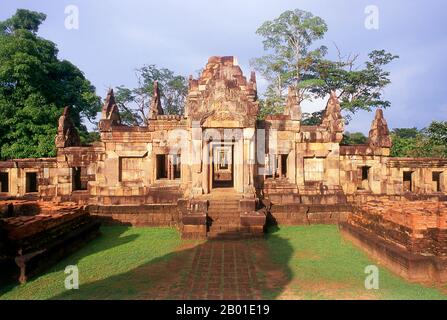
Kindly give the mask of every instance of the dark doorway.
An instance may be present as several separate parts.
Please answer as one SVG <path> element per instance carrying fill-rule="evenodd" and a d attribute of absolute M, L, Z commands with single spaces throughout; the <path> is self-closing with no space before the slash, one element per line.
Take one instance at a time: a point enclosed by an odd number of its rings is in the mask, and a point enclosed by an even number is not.
<path fill-rule="evenodd" d="M 168 177 L 168 173 L 167 168 L 168 170 L 167 159 L 167 155 L 161 154 L 157 155 L 156 156 L 156 168 L 157 170 L 156 179 L 167 179 Z"/>
<path fill-rule="evenodd" d="M 403 173 L 403 191 L 406 192 L 412 192 L 413 190 L 413 172 L 411 171 L 407 171 Z"/>
<path fill-rule="evenodd" d="M 230 188 L 234 187 L 233 146 L 226 146 L 216 146 L 213 148 L 212 167 L 212 188 Z"/>
<path fill-rule="evenodd" d="M 31 193 L 38 192 L 37 177 L 37 173 L 35 172 L 27 172 L 26 175 L 26 193 Z"/>
<path fill-rule="evenodd" d="M 432 180 L 434 184 L 434 191 L 437 192 L 441 192 L 441 180 L 442 172 L 432 172 Z"/>
<path fill-rule="evenodd" d="M 87 179 L 86 172 L 86 168 L 79 167 L 76 167 L 72 168 L 72 183 L 73 191 L 83 190 L 87 190 L 87 182 L 86 177 Z"/>
<path fill-rule="evenodd" d="M 280 154 L 281 160 L 281 173 L 280 171 L 281 177 L 287 177 L 287 163 L 288 155 L 286 154 L 282 154 L 281 156 Z"/>
<path fill-rule="evenodd" d="M 8 193 L 9 191 L 9 173 L 7 172 L 0 172 L 0 192 L 4 193 Z"/>
<path fill-rule="evenodd" d="M 370 171 L 370 167 L 368 166 L 362 166 L 364 167 L 360 167 L 358 171 L 358 175 L 362 178 L 357 180 L 357 189 L 360 190 L 369 190 L 369 185 Z"/>

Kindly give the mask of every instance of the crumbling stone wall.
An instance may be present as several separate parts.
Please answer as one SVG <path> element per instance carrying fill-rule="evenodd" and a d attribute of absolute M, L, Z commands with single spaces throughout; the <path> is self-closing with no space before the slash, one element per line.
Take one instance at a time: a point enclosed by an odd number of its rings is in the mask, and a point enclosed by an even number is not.
<path fill-rule="evenodd" d="M 441 256 L 447 256 L 447 203 L 438 201 L 393 201 L 383 197 L 362 204 L 356 205 L 352 215 L 348 218 L 348 223 L 354 226 L 361 228 L 374 234 L 388 241 L 404 248 L 410 252 L 419 254 Z"/>
<path fill-rule="evenodd" d="M 99 234 L 99 221 L 93 219 L 83 207 L 72 204 L 59 205 L 47 202 L 41 203 L 26 201 L 0 201 L 1 213 L 7 207 L 7 214 L 0 218 L 0 264 L 2 268 L 0 279 L 2 284 L 15 280 L 23 283 L 30 277 L 47 268 L 74 251 Z"/>

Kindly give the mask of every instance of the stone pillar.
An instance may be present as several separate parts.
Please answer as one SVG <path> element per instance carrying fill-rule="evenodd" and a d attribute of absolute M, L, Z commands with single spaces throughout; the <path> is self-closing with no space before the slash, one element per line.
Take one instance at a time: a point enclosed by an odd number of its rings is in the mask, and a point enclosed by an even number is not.
<path fill-rule="evenodd" d="M 278 168 L 278 177 L 281 178 L 282 178 L 282 156 L 283 155 L 279 154 L 275 157 L 277 158 Z"/>
<path fill-rule="evenodd" d="M 296 142 L 295 145 L 295 174 L 296 184 L 299 186 L 303 186 L 305 181 L 304 180 L 304 162 L 303 153 L 305 152 L 306 144 L 298 142 Z M 300 137 L 299 138 L 299 133 L 296 133 L 296 141 L 299 141 Z"/>
<path fill-rule="evenodd" d="M 242 193 L 244 192 L 244 181 L 245 181 L 244 177 L 245 173 L 244 168 L 244 143 L 243 139 L 240 139 L 235 142 L 234 147 L 234 157 L 235 163 L 233 167 L 234 167 L 234 187 L 237 192 Z"/>
<path fill-rule="evenodd" d="M 203 143 L 202 154 L 202 185 L 201 187 L 203 191 L 203 193 L 207 194 L 211 191 L 209 187 L 210 183 L 209 184 L 210 178 L 210 152 L 212 152 L 212 146 L 210 142 L 205 142 Z"/>
<path fill-rule="evenodd" d="M 10 168 L 9 171 L 9 180 L 10 178 L 9 187 L 9 194 L 12 196 L 20 196 L 19 186 L 20 180 L 19 176 L 19 172 L 17 168 Z"/>
<path fill-rule="evenodd" d="M 277 154 L 272 154 L 273 161 L 272 166 L 272 173 L 273 179 L 276 179 L 277 167 Z"/>
<path fill-rule="evenodd" d="M 202 129 L 199 123 L 193 124 L 191 131 L 192 136 L 191 143 L 191 152 L 189 160 L 190 160 L 192 187 L 192 194 L 203 194 L 201 175 L 202 171 L 202 152 L 203 154 L 202 145 L 203 144 L 202 137 Z"/>
<path fill-rule="evenodd" d="M 254 159 L 253 148 L 252 144 L 254 139 L 255 129 L 253 128 L 244 128 L 243 131 L 243 171 L 244 177 L 243 181 L 244 185 L 244 191 L 250 189 L 250 186 L 253 186 L 253 165 Z"/>
<path fill-rule="evenodd" d="M 290 183 L 296 184 L 296 164 L 295 166 L 296 160 L 296 152 L 295 148 L 296 146 L 294 143 L 292 149 L 289 153 L 287 160 L 287 167 L 288 165 L 287 172 L 287 177 Z"/>

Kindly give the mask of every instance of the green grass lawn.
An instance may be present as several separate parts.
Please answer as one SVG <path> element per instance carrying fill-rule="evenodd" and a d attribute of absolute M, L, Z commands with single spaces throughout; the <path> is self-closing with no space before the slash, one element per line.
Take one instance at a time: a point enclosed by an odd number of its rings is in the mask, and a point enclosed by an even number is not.
<path fill-rule="evenodd" d="M 267 244 L 271 253 L 272 261 L 283 266 L 287 277 L 290 282 L 288 286 L 293 296 L 293 291 L 307 299 L 371 298 L 376 299 L 446 299 L 447 297 L 437 289 L 411 283 L 393 274 L 384 268 L 379 266 L 379 290 L 366 290 L 364 285 L 365 277 L 365 266 L 376 264 L 364 253 L 342 237 L 338 230 L 337 226 L 317 225 L 315 226 L 286 226 L 276 230 L 271 230 L 268 236 Z M 264 293 L 266 298 L 278 296 L 279 293 L 274 290 L 266 290 Z"/>
<path fill-rule="evenodd" d="M 196 246 L 200 246 L 201 242 L 182 241 L 177 230 L 169 228 L 102 227 L 102 235 L 74 254 L 68 257 L 40 276 L 31 279 L 25 284 L 0 288 L 0 299 L 131 299 L 154 298 L 169 285 L 174 286 L 189 273 Z M 267 299 L 445 299 L 447 298 L 439 289 L 410 283 L 379 266 L 379 290 L 366 290 L 364 286 L 366 266 L 376 264 L 360 250 L 342 238 L 336 226 L 320 226 L 306 226 L 284 227 L 270 231 L 265 240 L 245 242 L 250 248 L 260 281 L 263 296 Z M 79 290 L 65 290 L 64 285 L 65 274 L 64 270 L 67 265 L 78 265 L 81 286 Z"/>
<path fill-rule="evenodd" d="M 181 241 L 179 233 L 173 228 L 134 228 L 115 226 L 101 228 L 102 235 L 88 244 L 80 250 L 62 261 L 43 275 L 30 280 L 24 285 L 0 289 L 0 299 L 47 299 L 56 298 L 67 299 L 98 298 L 109 299 L 132 298 L 132 287 L 127 285 L 120 279 L 121 283 L 115 288 L 104 288 L 107 279 L 116 279 L 120 276 L 143 265 L 163 259 L 167 259 Z M 80 286 L 83 290 L 73 290 L 67 291 L 64 286 L 64 280 L 67 275 L 64 272 L 66 265 L 77 265 L 79 269 Z M 144 285 L 151 286 L 149 277 Z M 98 285 L 86 285 L 94 283 Z"/>

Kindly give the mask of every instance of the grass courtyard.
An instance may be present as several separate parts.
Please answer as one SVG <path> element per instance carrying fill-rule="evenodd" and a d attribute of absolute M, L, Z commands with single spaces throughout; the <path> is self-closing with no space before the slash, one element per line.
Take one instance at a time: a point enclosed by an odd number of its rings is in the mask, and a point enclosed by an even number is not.
<path fill-rule="evenodd" d="M 342 238 L 336 226 L 319 226 L 285 227 L 270 231 L 265 240 L 229 242 L 182 241 L 178 232 L 171 228 L 102 227 L 102 235 L 74 254 L 68 257 L 42 275 L 31 279 L 24 285 L 16 285 L 0 288 L 0 299 L 166 299 L 227 297 L 242 298 L 251 293 L 254 298 L 277 299 L 447 299 L 445 287 L 433 288 L 407 282 L 379 266 L 379 290 L 366 290 L 364 286 L 366 266 L 375 264 L 364 253 Z M 66 290 L 64 286 L 65 267 L 69 265 L 77 265 L 79 269 L 80 286 L 78 290 Z"/>

